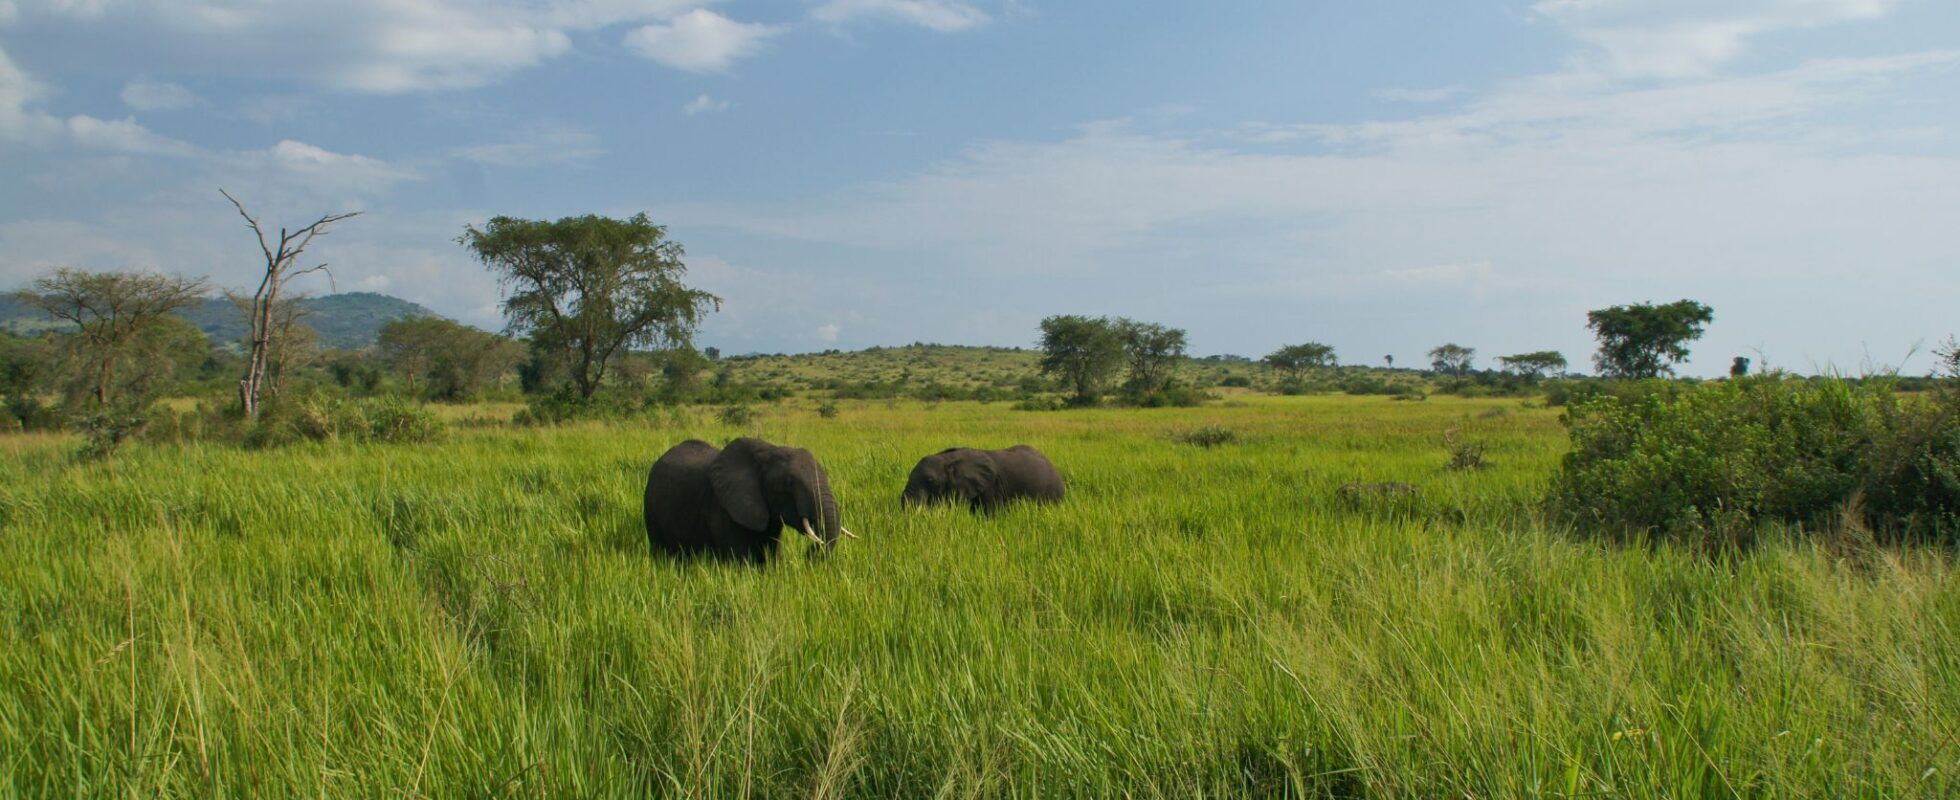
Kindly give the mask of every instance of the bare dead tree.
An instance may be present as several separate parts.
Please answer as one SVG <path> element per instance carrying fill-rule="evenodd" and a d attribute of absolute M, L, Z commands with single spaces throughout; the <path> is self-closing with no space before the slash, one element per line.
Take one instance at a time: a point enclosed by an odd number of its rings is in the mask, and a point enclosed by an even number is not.
<path fill-rule="evenodd" d="M 316 331 L 303 320 L 315 314 L 305 303 L 311 297 L 304 293 L 286 295 L 271 304 L 268 353 L 266 361 L 264 390 L 272 397 L 280 396 L 284 377 L 292 370 L 306 366 L 319 357 L 319 339 Z M 244 315 L 250 316 L 253 308 L 253 297 L 228 290 L 223 295 Z M 249 331 L 241 343 L 249 346 L 251 339 Z"/>
<path fill-rule="evenodd" d="M 347 212 L 324 215 L 306 226 L 295 229 L 280 228 L 276 246 L 271 242 L 259 221 L 248 212 L 239 201 L 221 189 L 221 193 L 231 202 L 256 236 L 265 260 L 265 273 L 256 291 L 251 295 L 248 311 L 248 335 L 249 359 L 239 389 L 242 408 L 247 418 L 256 416 L 261 388 L 266 379 L 272 348 L 281 331 L 274 314 L 280 294 L 291 280 L 316 272 L 326 273 L 331 283 L 332 275 L 325 263 L 297 270 L 292 267 L 317 235 L 325 235 L 332 224 L 357 216 L 361 212 Z"/>

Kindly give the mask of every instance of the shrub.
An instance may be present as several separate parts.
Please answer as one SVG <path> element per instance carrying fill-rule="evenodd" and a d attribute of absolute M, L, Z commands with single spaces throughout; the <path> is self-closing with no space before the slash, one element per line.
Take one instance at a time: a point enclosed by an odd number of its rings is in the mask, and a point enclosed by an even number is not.
<path fill-rule="evenodd" d="M 830 419 L 837 417 L 839 414 L 839 408 L 833 403 L 829 402 L 825 402 L 817 407 L 817 412 L 821 418 Z"/>
<path fill-rule="evenodd" d="M 1476 470 L 1485 468 L 1489 465 L 1484 458 L 1485 448 L 1483 444 L 1462 440 L 1455 429 L 1445 432 L 1444 443 L 1450 454 L 1450 459 L 1445 465 L 1446 470 L 1455 471 Z"/>
<path fill-rule="evenodd" d="M 1217 426 L 1205 426 L 1193 429 L 1173 432 L 1168 436 L 1174 441 L 1206 448 L 1210 448 L 1237 441 L 1237 435 L 1233 430 Z"/>
<path fill-rule="evenodd" d="M 1252 386 L 1252 382 L 1250 376 L 1240 375 L 1231 375 L 1222 379 L 1219 383 L 1220 387 L 1241 388 L 1248 388 Z"/>
<path fill-rule="evenodd" d="M 84 443 L 77 455 L 84 460 L 101 460 L 112 456 L 125 441 L 141 434 L 149 419 L 145 415 L 126 407 L 113 407 L 78 416 L 72 426 L 83 435 Z"/>
<path fill-rule="evenodd" d="M 745 426 L 751 424 L 756 418 L 757 414 L 753 408 L 741 405 L 731 405 L 723 408 L 718 412 L 718 419 L 723 424 L 731 426 Z"/>
<path fill-rule="evenodd" d="M 1805 381 L 1773 375 L 1695 385 L 1658 382 L 1630 384 L 1572 406 L 1565 419 L 1573 442 L 1552 485 L 1550 504 L 1568 518 L 1619 532 L 1641 532 L 1727 543 L 1745 543 L 1762 522 L 1821 525 L 1839 521 L 1847 509 L 1861 508 L 1865 524 L 1899 537 L 1952 539 L 1960 521 L 1960 393 L 1949 390 L 1930 398 L 1899 395 L 1888 382 Z"/>
<path fill-rule="evenodd" d="M 370 441 L 388 443 L 421 443 L 438 439 L 444 425 L 428 407 L 406 400 L 393 397 L 364 402 L 362 410 L 365 421 L 365 436 Z"/>

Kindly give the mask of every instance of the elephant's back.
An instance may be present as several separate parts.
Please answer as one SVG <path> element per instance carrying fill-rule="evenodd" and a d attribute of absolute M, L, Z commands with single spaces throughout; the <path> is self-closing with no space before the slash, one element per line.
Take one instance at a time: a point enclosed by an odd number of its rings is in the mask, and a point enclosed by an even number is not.
<path fill-rule="evenodd" d="M 997 460 L 1013 463 L 1017 466 L 1013 471 L 1024 482 L 1021 490 L 1024 494 L 1035 499 L 1052 500 L 1061 500 L 1066 492 L 1065 482 L 1051 460 L 1038 449 L 1026 444 L 1020 444 L 994 453 Z"/>
<path fill-rule="evenodd" d="M 643 499 L 643 517 L 650 543 L 657 547 L 681 549 L 703 535 L 704 522 L 695 518 L 703 507 L 703 497 L 712 492 L 707 473 L 708 466 L 719 453 L 719 449 L 701 440 L 688 440 L 674 446 L 656 460 L 649 471 Z"/>

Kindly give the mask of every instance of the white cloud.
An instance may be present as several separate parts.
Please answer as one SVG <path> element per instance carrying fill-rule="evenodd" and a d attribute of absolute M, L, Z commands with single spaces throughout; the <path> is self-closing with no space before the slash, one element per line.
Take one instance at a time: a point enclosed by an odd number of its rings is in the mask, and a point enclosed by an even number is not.
<path fill-rule="evenodd" d="M 819 326 L 815 331 L 816 338 L 820 341 L 828 343 L 833 343 L 837 341 L 841 330 L 839 325 L 832 323 Z"/>
<path fill-rule="evenodd" d="M 1742 55 L 1750 38 L 1779 30 L 1807 28 L 1882 16 L 1897 5 L 1897 0 L 1541 0 L 1533 8 L 1598 49 L 1605 69 L 1619 75 L 1679 77 L 1704 75 Z"/>
<path fill-rule="evenodd" d="M 813 11 L 812 16 L 821 21 L 831 23 L 842 23 L 863 17 L 874 17 L 900 20 L 938 31 L 947 32 L 969 29 L 986 23 L 990 18 L 985 12 L 970 4 L 953 0 L 828 0 Z"/>
<path fill-rule="evenodd" d="M 126 105 L 140 111 L 167 111 L 187 108 L 200 104 L 202 99 L 180 84 L 164 81 L 158 81 L 140 77 L 129 82 L 119 95 Z"/>
<path fill-rule="evenodd" d="M 79 39 L 91 45 L 73 56 L 97 68 L 125 67 L 129 72 L 165 70 L 171 73 L 294 79 L 335 88 L 372 92 L 401 92 L 481 86 L 566 53 L 571 48 L 571 34 L 625 24 L 666 19 L 699 6 L 705 0 L 552 0 L 478 3 L 467 0 L 275 0 L 217 4 L 195 0 L 13 0 L 19 5 L 12 27 L 23 37 L 45 33 Z"/>
<path fill-rule="evenodd" d="M 467 146 L 455 150 L 454 155 L 469 161 L 498 166 L 526 166 L 573 163 L 590 160 L 606 153 L 595 134 L 580 128 L 560 123 L 537 123 L 521 129 L 499 142 Z"/>
<path fill-rule="evenodd" d="M 1860 59 L 1825 59 L 1763 74 L 1629 86 L 1595 74 L 1564 73 L 1519 81 L 1414 119 L 1329 125 L 1259 125 L 1271 137 L 1251 145 L 1243 131 L 1146 132 L 1124 123 L 1093 123 L 1058 141 L 990 141 L 904 178 L 768 208 L 694 205 L 661 210 L 677 226 L 711 225 L 853 248 L 852 260 L 890 263 L 895 275 L 930 271 L 963 293 L 986 293 L 1002 273 L 1041 274 L 1042 292 L 990 298 L 997 306 L 1041 313 L 1123 313 L 1167 320 L 1203 315 L 1208 336 L 1260 341 L 1278 327 L 1366 338 L 1369 350 L 1409 353 L 1435 343 L 1417 338 L 1478 335 L 1477 347 L 1506 352 L 1554 347 L 1586 352 L 1583 311 L 1606 303 L 1688 296 L 1716 305 L 1721 323 L 1702 348 L 1720 354 L 1769 338 L 1808 355 L 1858 343 L 1796 322 L 1783 311 L 1844 296 L 1900 311 L 1859 323 L 1860 335 L 1884 346 L 1944 334 L 1945 317 L 1923 298 L 1960 292 L 1960 277 L 1940 271 L 1960 245 L 1950 220 L 1960 216 L 1960 155 L 1950 135 L 1908 140 L 1863 110 L 1895 107 L 1900 98 L 1937 94 L 1960 53 L 1935 52 Z M 885 310 L 928 335 L 951 327 L 916 297 Z M 1156 287 L 1195 285 L 1217 290 L 1167 294 Z M 885 318 L 853 330 L 904 328 Z"/>
<path fill-rule="evenodd" d="M 778 28 L 763 24 L 738 22 L 706 9 L 695 9 L 666 22 L 647 25 L 629 31 L 624 43 L 643 57 L 674 68 L 697 73 L 723 72 L 736 61 L 758 52 L 764 40 L 778 32 Z"/>
<path fill-rule="evenodd" d="M 706 93 L 702 93 L 683 106 L 683 113 L 687 116 L 692 116 L 702 113 L 724 111 L 731 107 L 730 101 L 723 99 L 716 99 Z"/>
<path fill-rule="evenodd" d="M 64 118 L 30 107 L 48 92 L 14 64 L 4 50 L 0 50 L 0 141 L 11 140 L 40 145 L 62 142 L 89 149 L 138 154 L 183 156 L 195 154 L 196 149 L 190 145 L 151 132 L 132 119 L 106 120 L 87 115 L 77 115 Z"/>

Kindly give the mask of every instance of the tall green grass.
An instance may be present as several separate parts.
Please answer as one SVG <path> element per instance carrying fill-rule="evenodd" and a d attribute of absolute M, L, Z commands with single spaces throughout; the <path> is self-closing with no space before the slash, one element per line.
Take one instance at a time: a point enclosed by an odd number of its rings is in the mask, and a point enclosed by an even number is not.
<path fill-rule="evenodd" d="M 1267 398 L 1225 408 L 1019 413 L 998 406 L 841 403 L 836 418 L 774 406 L 740 432 L 688 413 L 639 425 L 456 429 L 438 446 L 311 444 L 260 453 L 200 445 L 131 447 L 105 463 L 76 462 L 72 439 L 0 438 L 0 795 L 349 796 L 1634 796 L 1953 796 L 1960 788 L 1960 575 L 1943 552 L 1873 550 L 1855 556 L 1776 536 L 1748 555 L 1717 557 L 1667 547 L 1619 546 L 1544 528 L 1534 511 L 1565 442 L 1554 412 L 1499 401 Z M 682 438 L 725 439 L 744 432 L 811 448 L 826 462 L 856 540 L 825 561 L 806 559 L 799 539 L 769 568 L 663 562 L 648 557 L 637 499 L 650 460 Z M 1022 441 L 1044 448 L 1071 481 L 1067 503 L 976 517 L 955 509 L 902 510 L 896 496 L 915 458 L 953 443 L 1001 448 Z M 1449 431 L 1486 446 L 1487 470 L 1444 471 Z M 1337 488 L 1352 481 L 1414 483 L 1420 494 L 1344 501 Z M 1175 433 L 1209 425 L 1234 430 L 1234 441 L 1207 449 L 1179 442 Z"/>

